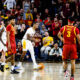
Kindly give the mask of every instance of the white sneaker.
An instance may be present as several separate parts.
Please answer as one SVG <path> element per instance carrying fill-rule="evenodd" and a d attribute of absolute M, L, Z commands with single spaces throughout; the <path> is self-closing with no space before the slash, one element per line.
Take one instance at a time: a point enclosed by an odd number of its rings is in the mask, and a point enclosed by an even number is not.
<path fill-rule="evenodd" d="M 39 70 L 41 67 L 41 65 L 34 65 L 33 68 L 35 70 Z"/>
<path fill-rule="evenodd" d="M 70 75 L 68 71 L 66 71 L 64 76 L 65 80 L 69 80 L 69 77 Z"/>

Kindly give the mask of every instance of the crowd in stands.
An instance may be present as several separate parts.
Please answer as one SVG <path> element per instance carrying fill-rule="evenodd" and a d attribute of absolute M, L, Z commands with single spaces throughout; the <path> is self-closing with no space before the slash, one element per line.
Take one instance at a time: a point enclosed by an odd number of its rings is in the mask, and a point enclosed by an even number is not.
<path fill-rule="evenodd" d="M 34 22 L 38 22 L 39 23 L 39 27 L 36 33 L 36 35 L 40 35 L 41 36 L 35 39 L 39 40 L 39 43 L 36 43 L 35 46 L 34 50 L 35 52 L 36 59 L 39 60 L 45 61 L 47 60 L 54 61 L 52 60 L 57 61 L 61 61 L 62 53 L 62 49 L 63 43 L 58 39 L 57 35 L 59 31 L 62 26 L 67 25 L 67 21 L 70 16 L 74 17 L 75 19 L 75 21 L 74 26 L 78 27 L 79 31 L 80 29 L 80 1 L 78 0 L 0 0 L 0 22 L 3 18 L 4 19 L 5 27 L 7 26 L 8 22 L 9 15 L 10 16 L 15 16 L 16 22 L 15 26 L 16 34 L 16 41 L 17 49 L 16 60 L 20 60 L 19 59 L 22 53 L 22 48 L 21 41 L 26 31 L 30 26 L 31 28 Z M 31 61 L 29 52 L 27 52 L 27 54 L 25 56 L 24 60 Z M 80 60 L 80 45 L 77 44 L 79 58 L 77 59 Z"/>

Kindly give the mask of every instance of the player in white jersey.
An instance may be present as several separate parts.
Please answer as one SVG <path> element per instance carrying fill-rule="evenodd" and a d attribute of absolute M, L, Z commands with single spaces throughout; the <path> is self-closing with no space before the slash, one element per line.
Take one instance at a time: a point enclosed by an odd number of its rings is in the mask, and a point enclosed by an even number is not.
<path fill-rule="evenodd" d="M 2 21 L 1 20 L 0 27 L 0 51 L 2 54 L 0 64 L 0 69 L 3 73 L 4 71 L 5 59 L 5 52 L 7 51 L 6 44 L 6 30 L 4 26 L 4 22 Z"/>
<path fill-rule="evenodd" d="M 29 28 L 26 32 L 22 40 L 23 52 L 22 56 L 21 57 L 21 62 L 22 62 L 27 51 L 28 49 L 31 55 L 32 60 L 34 65 L 34 69 L 39 69 L 41 66 L 37 64 L 37 63 L 35 59 L 34 46 L 33 45 L 36 41 L 34 37 L 35 33 L 36 33 L 36 29 L 37 29 L 39 24 L 37 23 L 36 23 L 32 26 L 34 27 Z M 21 66 L 21 63 L 18 64 Z"/>

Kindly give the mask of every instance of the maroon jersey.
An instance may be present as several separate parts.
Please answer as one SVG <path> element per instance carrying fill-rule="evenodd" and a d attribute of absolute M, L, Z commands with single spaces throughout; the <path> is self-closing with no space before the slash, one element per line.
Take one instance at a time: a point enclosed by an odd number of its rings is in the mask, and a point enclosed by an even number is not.
<path fill-rule="evenodd" d="M 64 44 L 76 44 L 76 35 L 80 33 L 79 32 L 78 28 L 75 27 L 70 25 L 65 25 L 67 26 L 62 27 L 60 31 L 63 35 L 64 40 Z"/>

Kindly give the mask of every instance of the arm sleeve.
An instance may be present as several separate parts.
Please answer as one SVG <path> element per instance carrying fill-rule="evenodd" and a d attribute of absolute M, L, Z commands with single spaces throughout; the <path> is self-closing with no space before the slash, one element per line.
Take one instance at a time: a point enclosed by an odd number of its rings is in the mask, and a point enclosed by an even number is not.
<path fill-rule="evenodd" d="M 80 29 L 76 28 L 76 34 L 79 34 L 79 30 Z"/>
<path fill-rule="evenodd" d="M 63 33 L 64 28 L 63 26 L 60 30 L 61 33 Z"/>

